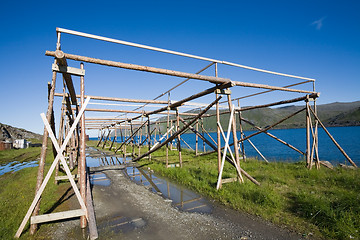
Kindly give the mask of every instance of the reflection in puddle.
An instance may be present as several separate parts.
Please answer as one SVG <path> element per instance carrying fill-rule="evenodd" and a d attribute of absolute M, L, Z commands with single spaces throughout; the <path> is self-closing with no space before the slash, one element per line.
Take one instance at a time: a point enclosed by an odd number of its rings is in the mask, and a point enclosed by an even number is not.
<path fill-rule="evenodd" d="M 131 157 L 123 158 L 116 155 L 109 155 L 94 148 L 87 148 L 87 167 L 117 166 L 121 165 L 126 167 L 124 171 L 131 180 L 139 184 L 149 187 L 154 192 L 162 196 L 166 199 L 170 199 L 175 207 L 183 211 L 191 212 L 210 213 L 213 211 L 210 203 L 199 195 L 183 187 L 173 183 L 163 178 L 154 175 L 151 171 L 147 171 L 137 167 L 131 166 Z M 111 182 L 104 173 L 99 172 L 90 173 L 90 180 L 92 184 L 105 186 L 109 186 Z"/>
<path fill-rule="evenodd" d="M 94 185 L 109 186 L 111 183 L 110 179 L 108 179 L 106 175 L 103 173 L 92 173 L 94 174 L 90 174 L 90 182 L 93 186 Z"/>
<path fill-rule="evenodd" d="M 98 224 L 98 228 L 101 229 L 108 229 L 112 232 L 116 234 L 120 232 L 125 233 L 134 229 L 144 227 L 147 223 L 141 218 L 130 219 L 129 217 L 121 216 L 113 216 L 115 217 L 111 217 L 107 220 Z"/>
<path fill-rule="evenodd" d="M 208 201 L 197 194 L 176 184 L 172 183 L 165 179 L 156 176 L 149 171 L 142 170 L 135 167 L 127 167 L 126 172 L 130 179 L 135 182 L 141 184 L 145 186 L 151 186 L 151 190 L 156 193 L 161 194 L 164 198 L 171 199 L 175 207 L 183 211 L 192 212 L 211 213 L 212 209 Z"/>
<path fill-rule="evenodd" d="M 13 172 L 20 170 L 24 168 L 33 167 L 39 166 L 38 165 L 38 160 L 35 160 L 35 161 L 19 163 L 15 162 L 11 162 L 5 165 L 1 166 L 0 167 L 0 176 L 8 172 L 15 171 Z"/>

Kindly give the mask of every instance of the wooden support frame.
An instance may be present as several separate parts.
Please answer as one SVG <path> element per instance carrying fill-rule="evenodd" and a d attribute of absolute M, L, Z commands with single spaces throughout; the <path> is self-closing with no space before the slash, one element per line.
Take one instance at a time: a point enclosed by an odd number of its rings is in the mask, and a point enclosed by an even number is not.
<path fill-rule="evenodd" d="M 87 105 L 91 98 L 87 98 L 72 126 L 61 147 L 59 147 L 46 118 L 43 113 L 41 116 L 45 125 L 45 128 L 49 135 L 53 143 L 57 150 L 58 154 L 54 160 L 47 174 L 38 191 L 22 222 L 14 237 L 19 238 L 26 224 L 29 219 L 31 214 L 34 210 L 35 206 L 39 200 L 53 172 L 58 161 L 60 160 L 64 167 L 67 175 L 73 188 L 77 198 L 82 208 L 85 212 L 87 218 L 87 212 L 85 204 L 83 199 L 81 198 L 80 193 L 72 177 L 70 170 L 67 165 L 63 155 L 63 152 L 69 140 L 70 140 L 71 134 L 75 129 Z"/>
<path fill-rule="evenodd" d="M 199 113 L 197 117 L 196 117 L 188 123 L 183 126 L 183 128 L 177 131 L 170 137 L 165 141 L 153 149 L 134 159 L 133 158 L 133 162 L 135 162 L 149 155 L 153 152 L 159 149 L 166 144 L 170 142 L 174 139 L 180 134 L 187 130 L 188 129 L 190 125 L 191 125 L 206 112 L 217 102 L 221 99 L 221 96 L 214 101 L 206 108 L 201 112 Z"/>
<path fill-rule="evenodd" d="M 310 105 L 309 108 L 309 109 L 313 115 L 318 121 L 320 125 L 324 130 L 329 137 L 340 151 L 345 157 L 353 166 L 357 168 L 357 166 L 352 160 L 341 147 L 337 142 L 326 128 L 324 125 L 320 120 L 314 111 L 311 107 Z"/>
<path fill-rule="evenodd" d="M 77 55 L 64 53 L 58 50 L 54 52 L 50 51 L 46 51 L 45 55 L 54 57 L 59 58 L 71 59 L 72 60 L 91 63 L 102 65 L 127 69 L 132 70 L 142 71 L 173 76 L 194 79 L 212 82 L 213 83 L 219 83 L 221 84 L 229 82 L 230 80 L 225 78 L 221 78 L 188 73 L 171 70 L 138 65 L 112 61 L 93 58 Z M 236 86 L 249 87 L 254 88 L 269 89 L 292 92 L 307 93 L 314 93 L 313 91 L 309 91 L 272 86 L 267 85 L 263 84 L 250 83 L 237 81 L 233 81 Z"/>

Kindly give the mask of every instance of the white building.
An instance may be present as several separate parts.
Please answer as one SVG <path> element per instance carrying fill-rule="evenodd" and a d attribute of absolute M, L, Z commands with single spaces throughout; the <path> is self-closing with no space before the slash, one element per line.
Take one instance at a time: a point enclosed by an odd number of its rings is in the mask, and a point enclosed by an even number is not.
<path fill-rule="evenodd" d="M 16 139 L 15 141 L 14 139 L 13 146 L 15 148 L 20 149 L 27 148 L 28 146 L 27 140 L 25 139 Z"/>

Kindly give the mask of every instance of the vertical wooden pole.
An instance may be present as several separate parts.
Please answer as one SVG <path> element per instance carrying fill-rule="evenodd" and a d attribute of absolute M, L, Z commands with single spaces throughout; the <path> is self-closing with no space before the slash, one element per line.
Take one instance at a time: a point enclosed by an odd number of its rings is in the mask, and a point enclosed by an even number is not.
<path fill-rule="evenodd" d="M 170 128 L 169 123 L 170 118 L 169 114 L 170 110 L 169 104 L 170 106 L 170 91 L 168 94 L 168 101 L 167 116 L 167 128 L 166 139 L 170 138 L 169 137 L 169 126 Z M 169 143 L 167 143 L 166 146 L 166 168 L 168 168 L 169 151 Z"/>
<path fill-rule="evenodd" d="M 63 79 L 63 93 L 62 104 L 60 117 L 59 126 L 58 142 L 59 146 L 61 146 L 63 141 L 64 128 L 65 110 L 65 82 Z M 60 165 L 59 161 L 56 166 L 55 173 L 55 179 L 58 175 L 59 169 L 59 163 Z M 59 181 L 55 180 L 55 184 L 58 184 L 58 182 Z"/>
<path fill-rule="evenodd" d="M 133 136 L 131 140 L 132 144 L 132 156 L 135 156 L 135 136 Z M 130 121 L 131 133 L 132 136 L 133 134 L 133 126 L 132 121 Z"/>
<path fill-rule="evenodd" d="M 124 141 L 126 141 L 127 137 L 127 123 L 125 120 L 124 125 Z M 125 142 L 124 147 L 124 152 L 123 150 L 124 154 L 124 159 L 126 159 L 127 149 L 127 145 Z"/>
<path fill-rule="evenodd" d="M 311 149 L 310 144 L 310 121 L 309 104 L 308 100 L 304 101 L 306 102 L 306 164 L 309 169 L 311 168 L 310 153 Z"/>
<path fill-rule="evenodd" d="M 173 120 L 171 120 L 170 123 L 171 131 L 170 132 L 170 136 L 172 136 L 173 132 L 172 128 L 173 124 Z M 170 143 L 170 149 L 172 152 L 172 146 L 173 148 L 172 140 Z"/>
<path fill-rule="evenodd" d="M 204 119 L 200 118 L 201 127 L 202 131 L 202 135 L 205 139 L 204 129 L 203 120 Z M 203 142 L 203 150 L 204 154 L 206 152 L 206 148 L 204 140 Z"/>
<path fill-rule="evenodd" d="M 48 132 L 45 126 L 44 129 L 43 139 L 40 157 L 38 171 L 37 175 L 37 179 L 35 195 L 38 191 L 42 183 L 44 175 L 44 170 L 46 158 L 46 154 L 48 141 Z M 53 111 L 53 106 L 54 96 L 56 81 L 56 72 L 54 71 L 53 70 L 51 87 L 50 94 L 48 100 L 48 106 L 46 118 L 49 123 L 51 120 L 51 115 Z M 39 200 L 35 207 L 32 215 L 34 216 L 38 215 L 38 211 L 39 213 L 41 199 L 39 199 Z M 30 234 L 32 235 L 36 232 L 37 226 L 37 224 L 31 224 L 30 229 Z M 56 59 L 55 61 L 55 65 L 57 63 Z"/>
<path fill-rule="evenodd" d="M 217 150 L 218 168 L 218 173 L 220 173 L 221 163 L 221 157 L 222 159 L 221 152 L 221 138 L 220 129 L 218 125 L 216 123 L 217 127 Z M 216 105 L 216 119 L 220 124 L 220 115 L 219 102 L 217 102 Z M 218 77 L 218 66 L 216 62 L 215 65 L 215 77 Z M 220 96 L 218 95 L 220 94 L 216 93 L 216 99 Z"/>
<path fill-rule="evenodd" d="M 70 170 L 73 170 L 74 168 L 75 151 L 75 136 L 73 132 L 71 139 L 70 140 L 70 149 L 69 162 L 69 166 Z"/>
<path fill-rule="evenodd" d="M 181 146 L 181 138 L 180 133 L 177 137 L 178 145 L 177 144 L 178 148 L 179 156 L 179 162 L 181 168 L 182 166 L 182 161 Z M 177 124 L 177 130 L 175 131 L 179 131 L 180 127 L 179 125 L 180 123 L 178 108 L 176 108 L 176 112 Z"/>
<path fill-rule="evenodd" d="M 238 111 L 239 119 L 239 127 L 241 135 L 239 136 L 241 136 L 241 140 L 245 137 L 244 136 L 242 125 L 242 112 L 240 111 Z M 241 141 L 241 149 L 242 154 L 243 158 L 243 161 L 246 161 L 246 158 L 244 145 L 244 141 Z M 240 103 L 238 98 L 237 103 L 238 101 L 238 106 L 240 109 Z M 261 153 L 260 155 L 265 159 L 262 155 Z"/>
<path fill-rule="evenodd" d="M 316 166 L 318 170 L 320 167 L 320 162 L 318 150 L 318 121 L 315 117 L 315 135 L 313 141 L 315 145 L 315 150 Z M 314 99 L 314 111 L 317 116 L 317 110 L 316 99 Z"/>
<path fill-rule="evenodd" d="M 142 126 L 139 132 L 139 145 L 138 143 L 139 147 L 139 157 L 141 153 L 141 148 L 142 138 L 143 132 L 143 128 Z M 143 115 L 141 118 L 141 125 L 143 122 Z"/>
<path fill-rule="evenodd" d="M 240 168 L 239 153 L 237 136 L 236 127 L 236 116 L 233 116 L 232 125 L 232 131 L 234 144 L 235 160 L 238 167 L 239 168 Z M 234 107 L 231 100 L 231 96 L 230 94 L 228 95 L 227 96 L 229 108 L 230 110 L 234 108 Z M 241 183 L 242 182 L 240 176 L 238 176 L 239 183 Z"/>
<path fill-rule="evenodd" d="M 148 123 L 147 127 L 148 126 L 147 130 L 148 134 L 148 151 L 152 150 L 151 149 L 151 138 L 150 123 L 151 125 L 150 120 L 150 116 L 148 116 Z M 149 156 L 149 160 L 151 160 L 151 153 Z"/>
<path fill-rule="evenodd" d="M 81 122 L 80 143 L 80 160 L 78 165 L 81 166 L 80 179 L 80 193 L 83 200 L 86 204 L 86 166 L 85 145 L 85 135 L 86 137 L 85 128 L 85 112 L 84 112 L 81 118 Z M 85 105 L 84 104 L 85 89 L 84 88 L 84 76 L 80 76 L 80 94 L 81 106 Z M 81 228 L 85 228 L 87 225 L 87 221 L 85 216 L 81 216 L 80 219 L 80 224 Z M 80 69 L 84 69 L 84 65 L 82 62 L 80 65 Z"/>
<path fill-rule="evenodd" d="M 196 140 L 195 138 L 196 141 L 195 150 L 195 154 L 197 157 L 198 153 L 198 136 L 199 135 L 195 134 Z M 199 123 L 197 119 L 196 124 L 196 130 L 198 133 L 198 127 Z"/>

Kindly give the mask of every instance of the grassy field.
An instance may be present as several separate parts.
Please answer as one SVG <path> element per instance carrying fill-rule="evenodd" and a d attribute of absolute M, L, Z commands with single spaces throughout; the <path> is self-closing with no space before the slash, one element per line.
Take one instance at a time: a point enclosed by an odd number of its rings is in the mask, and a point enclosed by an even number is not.
<path fill-rule="evenodd" d="M 12 239 L 16 232 L 30 205 L 34 197 L 37 174 L 37 167 L 33 168 L 26 168 L 16 172 L 10 172 L 0 176 L 0 239 Z M 60 197 L 68 187 L 69 183 L 63 183 L 58 186 L 51 181 L 47 186 L 42 196 L 42 201 L 40 213 L 45 213 L 52 212 L 55 208 L 67 208 L 66 204 L 63 204 L 59 207 L 59 203 L 57 202 Z M 31 161 L 36 159 L 40 155 L 41 147 L 37 147 L 33 148 L 14 150 L 16 149 L 1 151 L 0 154 L 0 163 L 3 164 L 16 160 L 17 161 Z M 33 236 L 29 236 L 29 223 L 28 223 L 22 236 L 21 239 L 48 239 L 47 234 L 47 230 L 50 224 L 41 225 L 39 231 Z M 53 161 L 52 152 L 48 151 L 46 161 L 45 174 Z M 49 144 L 49 149 L 51 149 Z"/>
<path fill-rule="evenodd" d="M 323 167 L 319 170 L 314 169 L 310 170 L 304 167 L 304 162 L 294 163 L 278 162 L 266 163 L 256 159 L 249 159 L 241 164 L 242 168 L 261 183 L 261 186 L 257 186 L 244 177 L 245 181 L 242 185 L 237 182 L 224 184 L 220 190 L 216 191 L 217 173 L 217 159 L 215 154 L 200 157 L 189 151 L 183 151 L 183 168 L 165 168 L 165 148 L 152 154 L 152 160 L 142 160 L 138 162 L 140 166 L 149 167 L 159 174 L 169 178 L 219 202 L 232 208 L 244 211 L 261 217 L 272 222 L 298 232 L 305 237 L 312 237 L 326 239 L 360 239 L 360 170 L 347 170 L 339 168 L 332 170 Z M 234 169 L 229 163 L 225 163 L 223 178 L 237 177 Z M 169 163 L 178 163 L 178 152 L 170 151 Z M 128 147 L 128 152 L 132 151 Z M 136 148 L 135 153 L 139 152 Z"/>
<path fill-rule="evenodd" d="M 306 236 L 311 235 L 327 239 L 360 239 L 360 185 L 359 170 L 346 170 L 338 168 L 331 170 L 323 167 L 319 170 L 308 170 L 304 167 L 304 163 L 294 163 L 274 162 L 269 164 L 255 159 L 251 159 L 241 163 L 242 168 L 261 183 L 260 187 L 247 180 L 242 185 L 237 182 L 224 184 L 220 190 L 216 192 L 217 171 L 216 155 L 197 157 L 191 152 L 183 151 L 183 168 L 164 168 L 165 150 L 152 154 L 152 161 L 142 160 L 139 164 L 149 167 L 159 174 L 175 180 L 202 194 L 207 196 L 235 209 L 243 210 L 249 213 L 260 216 L 275 223 L 286 226 Z M 226 163 L 223 178 L 236 177 L 236 172 L 230 164 Z M 171 151 L 170 162 L 178 162 L 178 155 L 176 151 Z"/>

